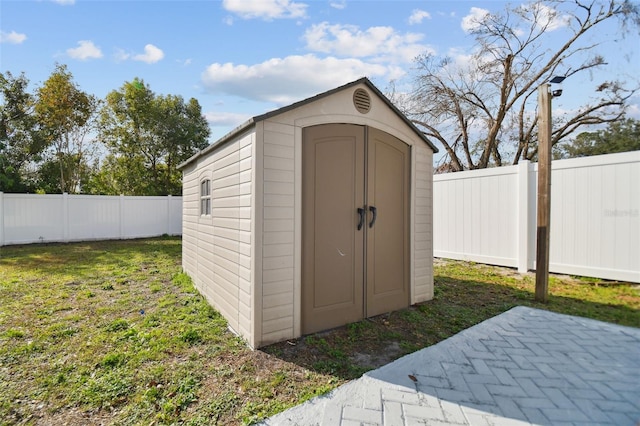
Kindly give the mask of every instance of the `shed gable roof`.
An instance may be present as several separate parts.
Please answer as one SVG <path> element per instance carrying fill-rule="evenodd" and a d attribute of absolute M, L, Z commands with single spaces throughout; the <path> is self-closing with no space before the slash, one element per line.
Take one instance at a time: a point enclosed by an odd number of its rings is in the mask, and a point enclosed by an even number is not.
<path fill-rule="evenodd" d="M 254 127 L 256 123 L 295 109 L 307 104 L 311 103 L 352 87 L 360 84 L 364 84 L 373 92 L 400 118 L 432 149 L 435 154 L 439 151 L 436 146 L 388 99 L 366 76 L 357 80 L 289 105 L 251 118 L 207 147 L 195 154 L 184 162 L 178 165 L 178 169 L 182 169 L 199 158 L 207 154 L 222 144 Z"/>

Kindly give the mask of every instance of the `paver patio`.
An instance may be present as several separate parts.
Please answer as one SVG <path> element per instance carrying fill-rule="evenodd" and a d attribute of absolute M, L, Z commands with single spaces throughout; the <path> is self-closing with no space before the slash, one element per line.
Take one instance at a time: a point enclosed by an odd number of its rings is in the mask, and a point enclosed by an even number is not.
<path fill-rule="evenodd" d="M 327 395 L 313 399 L 266 420 L 264 425 L 388 425 L 507 425 L 530 424 L 553 425 L 640 425 L 640 329 L 524 307 L 517 307 L 468 329 L 446 340 L 397 360 L 340 387 Z"/>

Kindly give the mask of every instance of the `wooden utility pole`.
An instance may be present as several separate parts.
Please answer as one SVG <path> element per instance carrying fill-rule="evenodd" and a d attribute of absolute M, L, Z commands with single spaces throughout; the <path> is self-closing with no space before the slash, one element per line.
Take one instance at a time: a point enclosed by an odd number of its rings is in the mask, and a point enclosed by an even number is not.
<path fill-rule="evenodd" d="M 548 302 L 549 249 L 550 233 L 550 209 L 551 187 L 551 98 L 550 85 L 546 83 L 538 87 L 538 171 L 537 194 L 537 241 L 536 264 L 536 278 L 535 301 Z"/>

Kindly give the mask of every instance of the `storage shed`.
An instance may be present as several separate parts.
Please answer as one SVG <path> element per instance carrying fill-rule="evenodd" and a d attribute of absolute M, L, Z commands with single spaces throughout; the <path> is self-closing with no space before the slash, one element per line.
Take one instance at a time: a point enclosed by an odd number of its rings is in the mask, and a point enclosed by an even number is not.
<path fill-rule="evenodd" d="M 364 78 L 280 109 L 254 117 L 180 165 L 183 175 L 183 268 L 206 299 L 228 320 L 230 327 L 255 348 L 272 343 L 331 328 L 428 300 L 433 297 L 432 199 L 432 158 L 436 148 L 368 79 Z"/>

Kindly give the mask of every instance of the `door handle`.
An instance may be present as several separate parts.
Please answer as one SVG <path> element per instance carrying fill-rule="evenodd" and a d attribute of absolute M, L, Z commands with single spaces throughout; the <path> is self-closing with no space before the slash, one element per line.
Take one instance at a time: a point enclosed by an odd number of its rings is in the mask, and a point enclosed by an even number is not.
<path fill-rule="evenodd" d="M 377 215 L 377 208 L 373 206 L 369 206 L 369 209 L 372 213 L 372 219 L 370 223 L 369 224 L 369 228 L 372 228 L 374 225 L 376 221 Z"/>
<path fill-rule="evenodd" d="M 357 208 L 357 211 L 359 215 L 359 220 L 357 228 L 357 230 L 361 230 L 364 223 L 365 217 L 365 209 L 363 208 Z"/>

